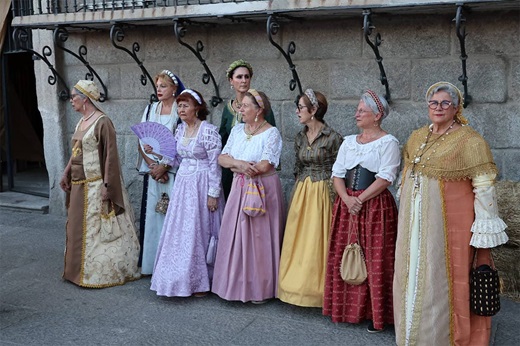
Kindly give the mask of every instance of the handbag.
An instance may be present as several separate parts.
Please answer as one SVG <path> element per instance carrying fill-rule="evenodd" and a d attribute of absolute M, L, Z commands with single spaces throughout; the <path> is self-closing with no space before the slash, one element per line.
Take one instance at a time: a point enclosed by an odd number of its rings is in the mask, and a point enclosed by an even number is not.
<path fill-rule="evenodd" d="M 363 252 L 361 247 L 359 244 L 359 234 L 356 229 L 357 240 L 353 243 L 350 243 L 350 239 L 352 227 L 350 227 L 348 241 L 349 245 L 346 246 L 343 253 L 340 268 L 340 274 L 342 279 L 347 283 L 353 285 L 360 285 L 366 280 L 367 276 L 367 272 L 365 260 Z"/>
<path fill-rule="evenodd" d="M 493 316 L 498 313 L 501 307 L 500 302 L 500 281 L 498 271 L 495 267 L 491 253 L 491 265 L 484 264 L 477 267 L 477 253 L 478 249 L 475 248 L 472 268 L 470 274 L 470 305 L 471 309 L 476 315 L 485 316 Z"/>
<path fill-rule="evenodd" d="M 155 209 L 156 212 L 162 214 L 166 214 L 167 212 L 169 201 L 169 197 L 167 193 L 163 192 L 161 195 L 161 197 L 157 202 Z"/>
<path fill-rule="evenodd" d="M 115 213 L 114 205 L 112 201 L 102 201 L 101 207 L 100 218 L 100 241 L 103 243 L 109 243 L 114 241 L 120 238 L 123 234 L 119 222 Z"/>
<path fill-rule="evenodd" d="M 265 206 L 265 191 L 264 186 L 262 182 L 249 179 L 245 194 L 242 211 L 248 215 L 252 217 L 265 214 L 266 211 Z"/>

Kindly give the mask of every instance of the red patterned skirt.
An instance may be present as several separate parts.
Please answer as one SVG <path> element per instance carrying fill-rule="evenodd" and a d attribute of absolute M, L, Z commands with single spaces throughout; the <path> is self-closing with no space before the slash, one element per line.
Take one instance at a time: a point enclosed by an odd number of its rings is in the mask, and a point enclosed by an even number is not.
<path fill-rule="evenodd" d="M 333 322 L 359 323 L 365 320 L 373 320 L 375 329 L 382 329 L 385 324 L 393 324 L 393 301 L 392 293 L 398 213 L 395 201 L 391 193 L 387 189 L 380 194 L 364 203 L 362 208 L 358 215 L 351 215 L 345 203 L 337 196 L 333 211 L 325 285 L 323 314 L 331 316 Z M 351 232 L 350 243 L 356 242 L 356 229 L 359 234 L 360 243 L 365 257 L 368 276 L 366 281 L 360 285 L 351 285 L 344 282 L 340 275 L 340 265 L 344 249 L 349 243 L 349 231 Z M 352 196 L 359 196 L 364 190 L 354 191 L 347 189 L 347 193 Z"/>

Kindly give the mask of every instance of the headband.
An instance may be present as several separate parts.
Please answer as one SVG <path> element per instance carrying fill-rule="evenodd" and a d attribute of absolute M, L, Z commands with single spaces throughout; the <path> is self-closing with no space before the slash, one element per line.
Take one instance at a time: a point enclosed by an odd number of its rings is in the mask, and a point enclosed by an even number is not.
<path fill-rule="evenodd" d="M 316 96 L 313 90 L 309 88 L 310 89 L 306 89 L 304 93 L 309 99 L 312 105 L 317 108 L 319 107 L 319 104 Z"/>
<path fill-rule="evenodd" d="M 374 101 L 375 102 L 378 109 L 379 114 L 383 117 L 384 117 L 384 107 L 381 101 L 375 92 L 369 89 L 367 91 L 366 89 L 366 94 L 368 94 Z"/>
<path fill-rule="evenodd" d="M 258 92 L 257 90 L 253 89 L 249 89 L 248 92 L 249 93 L 253 96 L 260 107 L 260 108 L 265 109 L 264 107 L 264 103 L 262 98 Z"/>
<path fill-rule="evenodd" d="M 252 78 L 253 74 L 253 69 L 251 65 L 246 61 L 242 59 L 240 59 L 231 63 L 227 70 L 226 69 L 226 74 L 228 78 L 232 78 L 232 74 L 235 69 L 239 67 L 244 67 L 248 69 Z"/>
<path fill-rule="evenodd" d="M 428 95 L 434 91 L 432 90 L 434 90 L 440 86 L 448 86 L 454 89 L 456 93 L 457 93 L 459 98 L 459 102 L 456 113 L 454 117 L 454 120 L 458 123 L 462 125 L 466 125 L 469 123 L 468 121 L 462 114 L 464 100 L 461 91 L 454 85 L 448 82 L 441 81 L 434 84 L 429 87 L 426 93 L 426 99 L 428 102 Z"/>
<path fill-rule="evenodd" d="M 181 94 L 187 93 L 191 95 L 191 96 L 195 98 L 199 105 L 202 105 L 202 101 L 200 97 L 194 90 L 190 89 L 186 89 L 182 91 Z"/>
<path fill-rule="evenodd" d="M 165 74 L 172 79 L 173 83 L 177 86 L 179 85 L 179 83 L 175 75 L 170 71 L 165 69 L 161 73 Z"/>

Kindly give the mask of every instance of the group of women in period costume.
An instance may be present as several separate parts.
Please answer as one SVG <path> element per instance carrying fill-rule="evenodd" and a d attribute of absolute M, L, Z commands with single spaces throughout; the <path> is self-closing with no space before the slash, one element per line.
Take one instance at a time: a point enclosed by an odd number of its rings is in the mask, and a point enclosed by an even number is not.
<path fill-rule="evenodd" d="M 122 181 L 113 125 L 98 105 L 99 92 L 91 81 L 79 81 L 71 95 L 72 108 L 83 115 L 73 136 L 72 155 L 59 185 L 69 194 L 64 278 L 83 287 L 103 287 L 121 284 L 151 273 L 151 289 L 161 296 L 200 297 L 212 292 L 226 300 L 261 303 L 273 298 L 301 307 L 318 307 L 335 322 L 360 323 L 368 320 L 368 332 L 377 332 L 394 323 L 397 345 L 488 345 L 490 334 L 490 318 L 475 315 L 469 308 L 469 273 L 476 248 L 478 264 L 490 262 L 490 249 L 508 241 L 504 223 L 498 215 L 494 183 L 497 172 L 488 144 L 462 117 L 462 95 L 454 85 L 442 81 L 431 86 L 425 95 L 431 124 L 414 131 L 400 153 L 398 140 L 381 127 L 390 110 L 385 98 L 368 89 L 361 97 L 354 116 L 360 134 L 343 137 L 324 121 L 328 106 L 326 95 L 308 88 L 297 100 L 296 115 L 303 126 L 294 139 L 295 164 L 294 171 L 295 184 L 286 217 L 280 179 L 277 172 L 282 150 L 282 142 L 267 95 L 250 87 L 253 69 L 246 61 L 236 60 L 226 72 L 236 95 L 224 108 L 220 130 L 206 120 L 209 111 L 201 93 L 185 88 L 179 77 L 166 69 L 156 76 L 158 101 L 146 108 L 141 121 L 152 121 L 167 126 L 176 140 L 176 157 L 162 155 L 143 143 L 138 148 L 143 160 L 144 186 L 139 245 L 128 198 Z M 368 277 L 358 286 L 344 282 L 339 272 L 345 248 L 356 241 L 361 246 Z M 166 215 L 158 214 L 154 208 L 164 192 L 170 199 Z M 399 177 L 400 213 L 389 188 Z"/>

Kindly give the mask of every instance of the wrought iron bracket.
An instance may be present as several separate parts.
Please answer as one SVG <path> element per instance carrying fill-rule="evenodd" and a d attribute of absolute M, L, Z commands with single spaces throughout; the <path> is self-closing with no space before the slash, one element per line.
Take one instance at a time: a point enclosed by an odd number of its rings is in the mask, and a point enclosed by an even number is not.
<path fill-rule="evenodd" d="M 104 92 L 100 93 L 100 97 L 99 102 L 104 102 L 108 96 L 107 89 L 105 85 L 97 73 L 85 58 L 87 54 L 87 48 L 85 45 L 81 45 L 78 49 L 78 54 L 75 53 L 68 49 L 63 46 L 63 43 L 67 41 L 69 34 L 66 28 L 62 26 L 57 26 L 54 31 L 54 42 L 57 47 L 67 53 L 73 56 L 83 63 L 88 70 L 84 79 L 93 80 L 94 76 L 98 79 L 102 87 Z"/>
<path fill-rule="evenodd" d="M 469 95 L 467 82 L 468 80 L 466 66 L 466 61 L 468 57 L 466 53 L 465 44 L 465 39 L 467 35 L 465 31 L 465 24 L 466 20 L 463 16 L 463 3 L 457 3 L 457 8 L 456 17 L 452 20 L 456 22 L 456 33 L 460 43 L 460 49 L 461 53 L 460 57 L 462 64 L 462 75 L 459 76 L 458 79 L 463 85 L 464 92 L 464 96 L 463 107 L 466 108 L 472 100 L 472 97 Z"/>
<path fill-rule="evenodd" d="M 364 17 L 364 23 L 363 28 L 365 40 L 374 52 L 376 59 L 375 59 L 378 64 L 380 72 L 380 78 L 381 84 L 385 85 L 385 96 L 386 100 L 390 102 L 391 97 L 388 80 L 386 74 L 382 61 L 383 59 L 380 54 L 379 49 L 380 44 L 381 45 L 382 41 L 380 33 L 376 34 L 374 42 L 371 41 L 369 37 L 375 27 L 372 23 L 371 15 L 372 13 L 370 9 L 366 9 L 361 13 Z"/>
<path fill-rule="evenodd" d="M 48 57 L 52 55 L 52 49 L 47 45 L 42 48 L 42 54 L 39 53 L 30 48 L 27 48 L 28 42 L 31 37 L 29 33 L 26 28 L 22 27 L 16 27 L 13 32 L 13 39 L 19 49 L 29 52 L 33 54 L 33 58 L 37 57 L 36 58 L 46 63 L 52 74 L 48 78 L 47 80 L 50 85 L 55 85 L 58 81 L 64 88 L 58 92 L 58 98 L 64 101 L 70 99 L 70 90 L 67 84 L 48 59 Z"/>
<path fill-rule="evenodd" d="M 215 91 L 216 95 L 212 96 L 211 101 L 210 100 L 212 106 L 215 107 L 223 101 L 219 93 L 219 89 L 214 77 L 206 62 L 202 57 L 201 53 L 204 48 L 204 46 L 201 40 L 198 40 L 195 48 L 194 48 L 182 40 L 186 34 L 187 30 L 185 26 L 184 27 L 184 22 L 178 19 L 174 19 L 174 33 L 178 42 L 182 45 L 187 48 L 193 53 L 203 66 L 205 70 L 202 77 L 202 82 L 207 85 L 211 80 L 213 84 Z"/>
<path fill-rule="evenodd" d="M 280 24 L 276 21 L 276 17 L 272 14 L 268 16 L 267 25 L 267 32 L 270 43 L 278 49 L 282 54 L 286 60 L 292 73 L 292 78 L 289 83 L 289 87 L 292 92 L 298 87 L 299 95 L 303 94 L 301 83 L 297 72 L 296 67 L 292 60 L 291 55 L 295 54 L 296 48 L 294 41 L 291 41 L 288 46 L 287 51 L 284 51 L 282 47 L 277 43 L 273 39 L 273 35 L 277 34 L 280 28 Z"/>
<path fill-rule="evenodd" d="M 148 72 L 144 66 L 141 60 L 138 59 L 137 54 L 140 50 L 140 46 L 138 42 L 134 42 L 132 45 L 132 51 L 116 43 L 117 42 L 122 42 L 125 37 L 124 31 L 121 25 L 115 22 L 110 29 L 110 38 L 113 46 L 118 49 L 124 51 L 130 55 L 134 60 L 140 68 L 142 73 L 140 77 L 141 85 L 146 86 L 148 81 L 150 81 L 154 92 L 150 96 L 150 102 L 154 102 L 158 101 L 157 90 L 153 79 Z"/>

